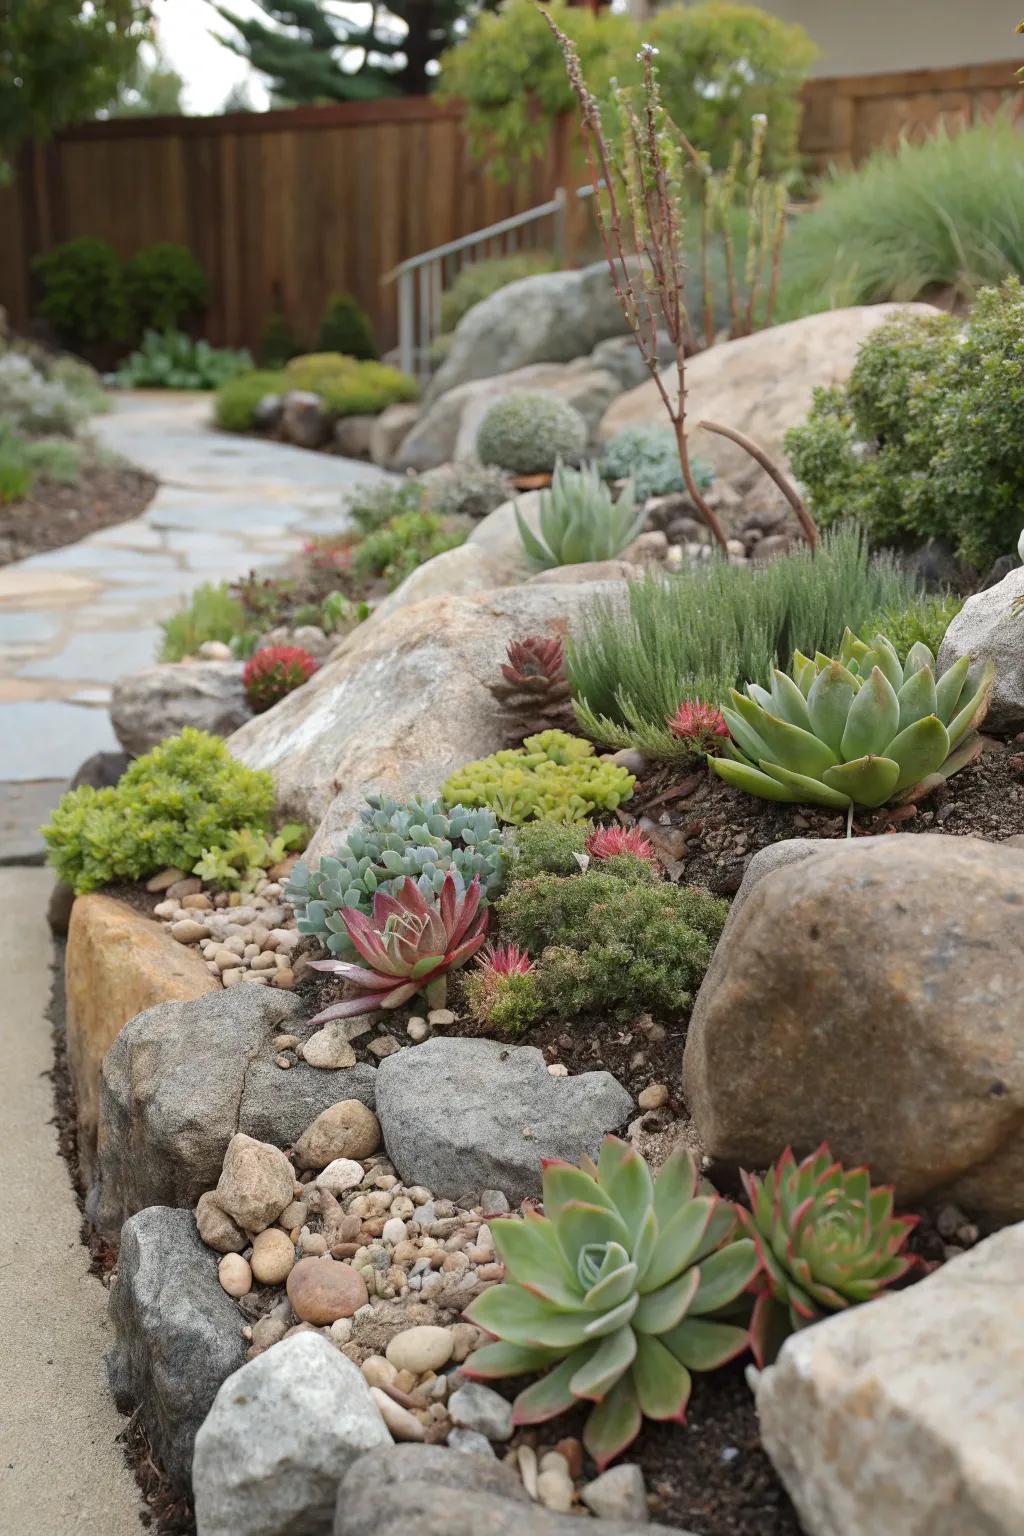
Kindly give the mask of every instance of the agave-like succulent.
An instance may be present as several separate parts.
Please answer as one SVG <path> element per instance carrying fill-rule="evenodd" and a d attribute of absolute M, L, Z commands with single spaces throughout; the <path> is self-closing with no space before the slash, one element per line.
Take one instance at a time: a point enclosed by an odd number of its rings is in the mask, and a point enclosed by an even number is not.
<path fill-rule="evenodd" d="M 512 714 L 529 725 L 532 730 L 575 724 L 566 673 L 564 641 L 560 635 L 530 635 L 508 643 L 506 662 L 501 665 L 500 676 L 491 685 L 492 694 Z"/>
<path fill-rule="evenodd" d="M 868 1168 L 845 1170 L 824 1144 L 798 1165 L 791 1149 L 787 1149 L 763 1179 L 741 1173 L 751 1210 L 739 1210 L 740 1220 L 757 1246 L 762 1268 L 751 1327 L 751 1343 L 758 1365 L 772 1362 L 787 1335 L 820 1319 L 823 1315 L 869 1299 L 904 1275 L 915 1260 L 901 1251 L 918 1218 L 894 1216 L 892 1188 L 871 1186 Z"/>
<path fill-rule="evenodd" d="M 361 988 L 360 995 L 330 1006 L 315 1017 L 313 1023 L 374 1011 L 395 1009 L 422 991 L 430 1008 L 444 1006 L 448 973 L 463 966 L 484 945 L 490 910 L 484 905 L 478 876 L 464 891 L 450 869 L 436 899 L 427 899 L 408 876 L 394 895 L 379 892 L 374 896 L 372 918 L 353 907 L 341 911 L 350 940 L 366 965 L 335 959 L 312 962 L 313 968 L 343 977 Z"/>
<path fill-rule="evenodd" d="M 517 506 L 516 520 L 528 562 L 536 570 L 616 558 L 643 529 L 646 518 L 644 509 L 636 510 L 632 480 L 627 480 L 616 499 L 602 478 L 597 464 L 587 464 L 577 472 L 559 461 L 555 466 L 551 489 L 540 493 L 539 536 L 531 531 Z"/>
<path fill-rule="evenodd" d="M 657 862 L 657 854 L 651 841 L 637 827 L 625 828 L 618 826 L 607 827 L 599 826 L 590 833 L 585 842 L 585 852 L 597 861 L 628 855 L 653 863 Z"/>
<path fill-rule="evenodd" d="M 748 1343 L 747 1327 L 721 1319 L 753 1282 L 759 1263 L 754 1241 L 738 1236 L 738 1212 L 699 1181 L 693 1161 L 685 1151 L 672 1155 L 654 1180 L 644 1158 L 625 1141 L 605 1137 L 597 1164 L 585 1157 L 578 1166 L 547 1160 L 543 1173 L 543 1215 L 528 1211 L 523 1219 L 493 1220 L 490 1230 L 506 1269 L 506 1281 L 481 1293 L 465 1314 L 497 1340 L 478 1349 L 462 1367 L 464 1375 L 483 1380 L 544 1371 L 544 1376 L 517 1396 L 512 1421 L 520 1425 L 544 1422 L 583 1400 L 595 1403 L 584 1430 L 584 1444 L 602 1469 L 634 1439 L 644 1418 L 683 1421 L 691 1387 L 690 1372 L 712 1370 L 741 1353 Z"/>
<path fill-rule="evenodd" d="M 919 799 L 974 759 L 982 747 L 976 731 L 986 712 L 994 674 L 990 663 L 977 683 L 968 678 L 970 659 L 964 656 L 936 680 L 934 655 L 922 642 L 913 645 L 903 665 L 889 640 L 878 634 L 870 646 L 847 630 L 837 660 L 818 653 L 813 660 L 795 652 L 790 676 L 775 669 L 770 691 L 748 682 L 746 695 L 731 691 L 732 707 L 722 710 L 732 738 L 723 744 L 724 757 L 709 759 L 712 770 L 725 781 L 764 799 L 818 804 L 838 809 Z"/>

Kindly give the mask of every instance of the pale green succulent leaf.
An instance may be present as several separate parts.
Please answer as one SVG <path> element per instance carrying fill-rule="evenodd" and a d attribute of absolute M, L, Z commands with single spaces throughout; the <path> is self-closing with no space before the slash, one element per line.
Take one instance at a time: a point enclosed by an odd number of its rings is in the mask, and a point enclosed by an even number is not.
<path fill-rule="evenodd" d="M 585 1293 L 583 1300 L 587 1309 L 594 1312 L 615 1309 L 630 1298 L 637 1288 L 638 1266 L 633 1262 L 629 1262 L 600 1279 Z"/>
<path fill-rule="evenodd" d="M 935 714 L 931 714 L 917 720 L 899 733 L 888 746 L 886 756 L 897 763 L 899 773 L 892 792 L 898 793 L 941 768 L 949 753 L 949 737 L 945 727 Z M 923 670 L 915 676 L 927 676 Z"/>
<path fill-rule="evenodd" d="M 516 1345 L 500 1340 L 487 1343 L 474 1351 L 462 1368 L 464 1374 L 473 1379 L 490 1380 L 540 1371 L 561 1358 L 559 1351 L 536 1347 Z"/>
<path fill-rule="evenodd" d="M 615 1205 L 591 1175 L 580 1168 L 568 1163 L 553 1161 L 546 1164 L 542 1178 L 544 1214 L 556 1223 L 563 1209 L 571 1202 L 582 1201 L 586 1203 L 601 1204 L 614 1213 Z"/>
<path fill-rule="evenodd" d="M 701 1318 L 687 1317 L 672 1330 L 661 1337 L 661 1341 L 686 1368 L 696 1371 L 710 1371 L 720 1367 L 743 1352 L 749 1342 L 748 1329 L 736 1325 Z"/>
<path fill-rule="evenodd" d="M 738 1225 L 737 1209 L 729 1202 L 723 1200 L 707 1185 L 713 1205 L 711 1217 L 695 1252 L 690 1262 L 700 1264 L 706 1256 L 714 1252 L 730 1240 Z"/>
<path fill-rule="evenodd" d="M 970 656 L 963 656 L 939 677 L 936 684 L 937 705 L 936 712 L 944 724 L 948 725 L 956 712 L 967 681 L 970 668 Z"/>
<path fill-rule="evenodd" d="M 560 1312 L 539 1297 L 514 1284 L 500 1284 L 487 1289 L 467 1308 L 466 1317 L 496 1337 L 515 1344 L 560 1350 L 571 1349 L 587 1340 L 587 1324 L 601 1320 L 586 1312 Z"/>
<path fill-rule="evenodd" d="M 530 1212 L 523 1220 L 497 1218 L 490 1223 L 490 1229 L 499 1255 L 506 1267 L 508 1279 L 520 1282 L 528 1278 L 533 1279 L 539 1274 L 553 1276 L 566 1286 L 572 1287 L 576 1281 L 575 1272 L 565 1257 L 553 1222 Z"/>
<path fill-rule="evenodd" d="M 520 1393 L 513 1404 L 513 1423 L 518 1426 L 541 1423 L 557 1416 L 573 1406 L 577 1400 L 573 1394 L 569 1385 L 574 1375 L 591 1357 L 597 1346 L 589 1345 L 576 1350 L 539 1380 Z"/>
<path fill-rule="evenodd" d="M 631 1320 L 639 1303 L 640 1297 L 634 1292 L 626 1301 L 594 1318 L 586 1324 L 585 1335 L 589 1339 L 602 1337 Z"/>
<path fill-rule="evenodd" d="M 691 1390 L 691 1379 L 688 1371 L 678 1358 L 657 1339 L 649 1336 L 642 1336 L 637 1339 L 637 1351 L 631 1375 L 641 1413 L 653 1420 L 683 1420 Z"/>
<path fill-rule="evenodd" d="M 899 690 L 898 697 L 900 707 L 899 726 L 901 732 L 919 720 L 937 713 L 937 701 L 934 675 L 928 667 L 922 667 L 911 674 Z M 885 755 L 895 756 L 888 747 Z"/>
<path fill-rule="evenodd" d="M 707 1230 L 716 1207 L 714 1198 L 701 1196 L 688 1200 L 667 1218 L 659 1230 L 658 1243 L 647 1267 L 641 1274 L 638 1288 L 642 1296 L 655 1292 L 679 1274 L 691 1263 Z"/>
<path fill-rule="evenodd" d="M 818 804 L 835 809 L 845 809 L 850 803 L 849 797 L 832 788 L 823 780 L 796 773 L 777 764 L 762 760 L 758 767 L 785 791 L 785 795 L 773 797 L 800 803 Z"/>
<path fill-rule="evenodd" d="M 807 731 L 813 731 L 811 719 L 808 708 L 808 703 L 797 684 L 786 674 L 777 668 L 773 670 L 771 692 L 771 711 L 776 715 L 790 724 Z"/>
<path fill-rule="evenodd" d="M 731 737 L 751 761 L 755 761 L 760 757 L 768 755 L 767 745 L 760 736 L 735 709 L 724 706 L 722 710 L 723 718 L 729 728 Z M 740 696 L 733 692 L 730 696 L 734 699 Z"/>
<path fill-rule="evenodd" d="M 697 1317 L 713 1313 L 735 1300 L 749 1285 L 761 1265 L 755 1243 L 750 1238 L 741 1238 L 703 1260 L 700 1266 L 700 1285 L 689 1307 L 689 1315 Z"/>
<path fill-rule="evenodd" d="M 895 790 L 899 775 L 899 765 L 889 757 L 869 755 L 851 762 L 844 763 L 828 770 L 824 776 L 824 781 L 829 787 L 846 796 L 856 805 L 875 807 L 884 804 L 891 796 Z"/>
<path fill-rule="evenodd" d="M 631 1234 L 631 1250 L 653 1200 L 653 1181 L 646 1161 L 635 1148 L 616 1137 L 608 1136 L 603 1139 L 598 1158 L 598 1167 L 601 1186 L 614 1203 Z"/>
<path fill-rule="evenodd" d="M 645 1334 L 662 1334 L 676 1325 L 686 1314 L 699 1286 L 701 1271 L 695 1266 L 684 1271 L 665 1285 L 642 1296 L 633 1318 L 633 1326 L 637 1332 Z"/>
<path fill-rule="evenodd" d="M 841 757 L 847 762 L 882 753 L 899 728 L 899 704 L 896 692 L 881 670 L 875 666 L 850 706 L 840 748 Z"/>
<path fill-rule="evenodd" d="M 897 694 L 903 684 L 904 678 L 903 668 L 894 648 L 886 637 L 880 634 L 875 636 L 870 650 L 860 663 L 862 672 L 867 673 L 875 666 L 879 668 Z"/>
<path fill-rule="evenodd" d="M 586 1362 L 582 1363 L 570 1380 L 570 1390 L 575 1398 L 588 1398 L 599 1402 L 616 1382 L 629 1368 L 637 1354 L 637 1342 L 632 1328 L 626 1325 L 605 1336 Z"/>
<path fill-rule="evenodd" d="M 771 693 L 759 684 L 750 682 L 745 686 L 748 697 L 754 701 L 759 707 L 769 711 L 773 711 L 773 701 Z"/>
<path fill-rule="evenodd" d="M 732 786 L 764 799 L 785 802 L 799 801 L 800 796 L 783 787 L 781 783 L 751 765 L 719 757 L 708 758 L 708 765 L 719 778 Z"/>
<path fill-rule="evenodd" d="M 985 669 L 978 687 L 961 703 L 957 713 L 949 723 L 948 730 L 951 749 L 956 747 L 968 732 L 975 730 L 981 725 L 987 713 L 994 681 L 994 670 L 990 662 Z"/>
<path fill-rule="evenodd" d="M 814 661 L 799 651 L 794 651 L 791 667 L 795 681 L 806 699 L 816 675 L 816 669 Z"/>
<path fill-rule="evenodd" d="M 761 709 L 751 700 L 737 695 L 734 702 L 737 712 L 766 743 L 769 758 L 798 773 L 816 777 L 837 761 L 835 753 L 809 731 L 796 727 Z"/>
<path fill-rule="evenodd" d="M 642 1415 L 630 1375 L 620 1379 L 601 1403 L 595 1406 L 588 1418 L 583 1435 L 584 1446 L 602 1471 L 638 1434 L 642 1423 Z"/>
<path fill-rule="evenodd" d="M 618 1243 L 629 1252 L 631 1245 L 630 1233 L 617 1210 L 580 1200 L 571 1202 L 563 1208 L 555 1222 L 560 1246 L 573 1271 L 577 1272 L 579 1258 L 583 1249 L 611 1243 Z"/>
<path fill-rule="evenodd" d="M 929 647 L 921 641 L 916 641 L 909 650 L 903 670 L 905 679 L 909 679 L 912 674 L 924 667 L 930 668 L 934 677 L 936 670 L 935 658 Z"/>
<path fill-rule="evenodd" d="M 836 661 L 816 673 L 807 701 L 811 729 L 838 755 L 850 708 L 857 693 L 853 677 L 841 663 Z"/>
<path fill-rule="evenodd" d="M 693 1156 L 687 1149 L 680 1149 L 669 1155 L 654 1179 L 654 1208 L 660 1227 L 664 1227 L 682 1205 L 693 1198 L 697 1190 L 698 1176 Z"/>

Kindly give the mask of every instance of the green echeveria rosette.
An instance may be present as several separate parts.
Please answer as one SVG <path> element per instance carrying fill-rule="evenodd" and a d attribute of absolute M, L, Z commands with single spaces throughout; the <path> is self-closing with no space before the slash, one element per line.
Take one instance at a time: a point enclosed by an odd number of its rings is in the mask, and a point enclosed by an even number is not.
<path fill-rule="evenodd" d="M 597 1164 L 584 1157 L 579 1168 L 559 1161 L 544 1162 L 542 1214 L 492 1221 L 491 1230 L 506 1271 L 506 1281 L 481 1293 L 465 1315 L 496 1340 L 479 1348 L 463 1366 L 464 1375 L 483 1380 L 543 1372 L 514 1402 L 513 1423 L 520 1425 L 544 1422 L 583 1401 L 594 1404 L 584 1431 L 584 1445 L 602 1469 L 636 1437 L 644 1419 L 684 1421 L 693 1371 L 713 1370 L 742 1352 L 749 1342 L 746 1325 L 728 1319 L 743 1312 L 742 1293 L 752 1285 L 760 1263 L 754 1242 L 738 1235 L 738 1213 L 700 1181 L 688 1153 L 672 1155 L 654 1180 L 644 1159 L 629 1144 L 610 1136 L 604 1139 Z"/>
<path fill-rule="evenodd" d="M 893 1216 L 893 1190 L 888 1187 L 872 1188 L 868 1169 L 843 1170 L 825 1144 L 798 1165 L 789 1148 L 762 1179 L 743 1172 L 742 1176 L 751 1211 L 739 1210 L 740 1221 L 756 1244 L 761 1265 L 760 1290 L 751 1322 L 751 1345 L 759 1367 L 773 1361 L 786 1337 L 827 1314 L 871 1299 L 906 1273 L 915 1260 L 901 1251 L 918 1218 Z"/>
<path fill-rule="evenodd" d="M 299 863 L 285 891 L 296 910 L 298 931 L 317 936 L 332 955 L 354 960 L 356 952 L 341 914 L 344 908 L 354 908 L 369 916 L 377 891 L 396 896 L 406 878 L 411 878 L 425 898 L 439 897 L 447 871 L 453 871 L 460 894 L 478 877 L 485 899 L 494 899 L 504 887 L 506 852 L 496 819 L 488 809 L 454 805 L 446 809 L 441 801 L 416 801 L 401 803 L 384 796 L 369 796 L 359 822 L 334 854 L 323 856 L 316 870 Z"/>
<path fill-rule="evenodd" d="M 964 656 L 936 680 L 934 656 L 924 644 L 915 644 L 902 665 L 890 641 L 878 634 L 870 646 L 846 631 L 838 660 L 818 653 L 813 660 L 795 652 L 790 676 L 775 669 L 770 690 L 748 682 L 745 694 L 731 690 L 731 706 L 722 710 L 731 735 L 720 758 L 709 759 L 709 766 L 721 779 L 760 798 L 845 809 L 920 799 L 974 759 L 982 748 L 976 732 L 987 710 L 994 674 L 990 663 L 976 683 L 969 678 L 970 659 Z"/>

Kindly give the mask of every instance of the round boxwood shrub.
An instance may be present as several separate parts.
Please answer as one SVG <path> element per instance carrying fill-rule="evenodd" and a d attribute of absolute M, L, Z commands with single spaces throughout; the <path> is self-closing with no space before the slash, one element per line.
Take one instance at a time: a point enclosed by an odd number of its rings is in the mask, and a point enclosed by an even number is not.
<path fill-rule="evenodd" d="M 137 334 L 151 329 L 160 332 L 180 330 L 205 310 L 209 300 L 208 284 L 201 265 L 186 247 L 171 242 L 160 242 L 142 249 L 126 263 L 124 270 L 124 289 L 132 327 Z"/>
<path fill-rule="evenodd" d="M 482 464 L 495 465 L 517 475 L 547 474 L 553 471 L 557 461 L 577 463 L 585 450 L 589 434 L 585 421 L 577 410 L 557 395 L 539 391 L 513 393 L 499 400 L 486 413 L 478 430 L 477 453 Z"/>
<path fill-rule="evenodd" d="M 103 239 L 80 237 L 59 245 L 33 261 L 32 270 L 41 291 L 35 310 L 49 322 L 61 343 L 72 348 L 106 344 L 123 338 L 126 332 L 126 311 L 122 269 L 112 246 Z"/>

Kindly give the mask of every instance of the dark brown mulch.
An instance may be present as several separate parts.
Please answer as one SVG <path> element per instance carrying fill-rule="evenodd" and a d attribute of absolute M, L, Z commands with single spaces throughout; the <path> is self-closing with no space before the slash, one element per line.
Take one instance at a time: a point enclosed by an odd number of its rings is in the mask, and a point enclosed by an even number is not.
<path fill-rule="evenodd" d="M 0 566 L 46 550 L 58 549 L 98 530 L 134 518 L 145 509 L 157 489 L 157 481 L 143 471 L 123 463 L 85 461 L 76 484 L 67 485 L 39 478 L 26 498 L 0 507 Z"/>

